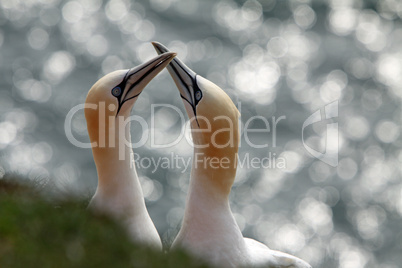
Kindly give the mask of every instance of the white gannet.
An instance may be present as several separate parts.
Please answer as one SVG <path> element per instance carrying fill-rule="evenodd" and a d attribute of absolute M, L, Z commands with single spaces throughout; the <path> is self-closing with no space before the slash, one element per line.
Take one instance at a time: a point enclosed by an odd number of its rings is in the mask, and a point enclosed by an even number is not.
<path fill-rule="evenodd" d="M 291 255 L 270 249 L 265 245 L 255 240 L 243 237 L 231 211 L 229 203 L 229 194 L 234 181 L 237 167 L 237 156 L 239 140 L 239 130 L 238 126 L 239 112 L 227 94 L 215 84 L 198 75 L 175 57 L 167 67 L 179 91 L 191 123 L 194 152 L 189 189 L 187 197 L 185 211 L 181 229 L 173 243 L 172 247 L 180 247 L 199 257 L 219 267 L 232 267 L 247 266 L 312 268 L 304 261 Z M 169 50 L 158 42 L 152 42 L 158 54 L 165 53 Z"/>
<path fill-rule="evenodd" d="M 130 115 L 131 110 L 139 95 L 147 84 L 173 59 L 176 54 L 169 52 L 158 56 L 147 62 L 131 69 L 114 71 L 99 79 L 90 89 L 85 102 L 85 115 L 95 163 L 98 175 L 98 186 L 89 206 L 92 211 L 110 216 L 118 220 L 127 229 L 130 236 L 134 241 L 147 244 L 155 248 L 162 249 L 161 240 L 146 208 L 142 190 L 132 157 L 133 152 L 131 146 L 130 124 L 129 120 L 125 121 Z"/>

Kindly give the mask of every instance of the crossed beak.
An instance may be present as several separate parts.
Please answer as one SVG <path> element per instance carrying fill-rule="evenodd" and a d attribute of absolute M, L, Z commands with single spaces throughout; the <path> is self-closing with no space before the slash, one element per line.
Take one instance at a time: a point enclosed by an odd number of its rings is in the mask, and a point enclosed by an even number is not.
<path fill-rule="evenodd" d="M 202 97 L 202 93 L 198 86 L 197 81 L 197 74 L 183 63 L 180 59 L 174 58 L 167 67 L 167 68 L 177 87 L 180 93 L 182 99 L 189 103 L 191 106 L 198 125 L 198 121 L 196 115 L 196 107 L 198 103 Z M 170 51 L 164 46 L 160 43 L 156 42 L 152 42 L 155 49 L 158 54 L 163 55 L 162 53 L 166 53 Z"/>
<path fill-rule="evenodd" d="M 119 105 L 117 115 L 124 103 L 139 96 L 147 84 L 162 70 L 167 66 L 176 55 L 177 54 L 172 52 L 168 52 L 159 55 L 151 60 L 129 70 L 127 72 L 124 78 L 121 83 L 114 88 L 115 92 L 112 91 L 112 93 L 118 100 Z"/>

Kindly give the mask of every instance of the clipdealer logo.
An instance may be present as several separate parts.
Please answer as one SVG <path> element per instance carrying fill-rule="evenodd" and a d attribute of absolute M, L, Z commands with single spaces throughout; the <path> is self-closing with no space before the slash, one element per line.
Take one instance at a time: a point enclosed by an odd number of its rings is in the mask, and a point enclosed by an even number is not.
<path fill-rule="evenodd" d="M 323 121 L 329 121 L 334 118 L 338 118 L 338 107 L 339 101 L 335 101 L 328 104 L 321 109 L 318 110 L 308 117 L 303 124 L 302 131 L 302 143 L 305 148 L 312 156 L 333 167 L 338 167 L 339 138 L 338 122 L 334 122 L 328 123 L 326 127 L 325 142 L 324 153 L 320 152 L 312 148 L 306 144 L 304 135 L 304 131 L 306 127 Z"/>
<path fill-rule="evenodd" d="M 76 146 L 82 148 L 101 147 L 119 147 L 119 160 L 125 160 L 127 148 L 137 148 L 143 146 L 150 137 L 151 148 L 166 148 L 171 147 L 179 143 L 181 139 L 185 138 L 190 146 L 197 147 L 191 140 L 191 135 L 185 135 L 191 133 L 190 121 L 185 122 L 185 118 L 180 109 L 172 105 L 164 104 L 152 105 L 151 111 L 154 115 L 156 107 L 162 107 L 172 109 L 179 114 L 183 127 L 179 136 L 172 142 L 165 144 L 157 144 L 155 139 L 154 126 L 154 118 L 152 115 L 151 126 L 141 117 L 133 115 L 126 119 L 119 117 L 119 124 L 125 127 L 129 125 L 131 121 L 140 123 L 143 133 L 139 142 L 133 143 L 128 140 L 123 130 L 119 135 L 115 132 L 107 133 L 111 129 L 99 129 L 100 136 L 99 143 L 86 143 L 78 141 L 74 136 L 72 132 L 72 121 L 75 113 L 86 108 L 100 110 L 100 116 L 99 120 L 107 120 L 104 117 L 105 112 L 103 110 L 107 109 L 103 103 L 96 105 L 80 104 L 72 108 L 66 117 L 65 124 L 65 130 L 66 136 L 71 143 Z M 304 147 L 312 156 L 333 167 L 338 165 L 339 136 L 338 123 L 332 120 L 338 117 L 338 107 L 339 101 L 335 101 L 326 105 L 309 116 L 304 122 L 302 128 L 302 143 Z M 260 149 L 269 147 L 266 141 L 262 144 L 255 144 L 250 140 L 249 133 L 262 132 L 272 133 L 272 147 L 276 148 L 277 125 L 281 120 L 285 120 L 287 116 L 272 117 L 272 124 L 264 116 L 255 116 L 248 119 L 244 125 L 239 118 L 240 135 L 244 137 L 244 141 L 252 148 Z M 324 146 L 324 151 L 321 152 L 311 147 L 306 143 L 305 131 L 308 126 L 328 121 L 326 127 L 325 136 L 320 139 Z M 269 153 L 268 159 L 261 159 L 259 167 L 267 168 L 267 162 L 271 168 L 273 167 L 284 166 L 284 159 L 273 154 Z M 250 127 L 252 120 L 262 120 L 265 128 L 261 129 L 254 129 Z M 238 159 L 238 163 L 243 164 L 243 162 L 256 161 L 247 154 L 244 159 Z M 131 153 L 130 157 L 132 161 L 138 163 L 138 159 Z M 188 161 L 179 159 L 178 163 L 184 163 L 185 169 Z M 234 131 L 234 129 L 227 129 L 227 131 Z M 158 167 L 158 162 L 153 164 Z M 242 143 L 240 139 L 239 147 Z M 162 158 L 160 163 L 164 163 Z M 140 160 L 145 163 L 144 159 Z M 98 125 L 103 127 L 103 124 Z M 106 133 L 108 137 L 106 140 Z"/>

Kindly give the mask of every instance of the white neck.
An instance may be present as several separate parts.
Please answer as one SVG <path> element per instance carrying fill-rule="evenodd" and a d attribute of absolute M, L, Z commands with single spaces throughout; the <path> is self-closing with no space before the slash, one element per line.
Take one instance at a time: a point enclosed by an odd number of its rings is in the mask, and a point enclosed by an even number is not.
<path fill-rule="evenodd" d="M 130 128 L 129 122 L 124 129 L 124 124 L 120 125 L 120 121 L 116 119 L 116 126 L 110 126 L 106 131 L 104 148 L 94 148 L 93 152 L 98 174 L 98 186 L 94 197 L 91 202 L 90 206 L 102 212 L 108 213 L 118 217 L 122 216 L 127 217 L 147 214 L 145 204 L 141 187 L 132 157 L 133 152 L 131 148 L 123 142 L 124 140 L 131 141 Z M 111 137 L 110 141 L 115 141 L 113 146 L 113 142 L 109 142 L 109 134 Z M 99 146 L 103 142 L 98 142 Z M 110 134 L 114 132 L 114 136 Z"/>
<path fill-rule="evenodd" d="M 108 215 L 118 220 L 127 230 L 130 236 L 134 241 L 147 244 L 157 249 L 162 249 L 161 241 L 158 233 L 150 217 L 146 208 L 142 190 L 135 167 L 135 164 L 132 157 L 133 151 L 124 141 L 131 142 L 130 127 L 130 123 L 124 124 L 121 121 L 114 126 L 110 126 L 105 131 L 107 134 L 104 148 L 93 148 L 93 152 L 98 174 L 98 186 L 96 192 L 88 207 L 96 212 Z M 110 135 L 114 131 L 115 135 Z"/>
<path fill-rule="evenodd" d="M 233 182 L 235 173 L 232 173 L 233 178 L 220 178 L 220 176 L 228 174 L 219 169 L 205 168 L 198 168 L 195 157 L 194 157 L 192 167 L 189 191 L 187 197 L 185 212 L 182 225 L 180 232 L 175 241 L 173 246 L 179 245 L 183 247 L 192 247 L 190 250 L 199 252 L 201 256 L 204 249 L 207 256 L 211 246 L 216 247 L 220 244 L 227 246 L 229 243 L 233 249 L 240 248 L 244 248 L 244 240 L 240 230 L 232 214 L 229 204 L 229 195 L 230 191 L 219 189 L 214 185 L 214 181 L 225 179 Z M 201 151 L 195 149 L 195 155 Z"/>

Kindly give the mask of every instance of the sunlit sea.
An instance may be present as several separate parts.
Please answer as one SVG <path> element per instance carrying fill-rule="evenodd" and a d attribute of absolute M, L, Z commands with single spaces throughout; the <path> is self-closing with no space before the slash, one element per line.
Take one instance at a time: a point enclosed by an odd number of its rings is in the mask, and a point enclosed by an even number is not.
<path fill-rule="evenodd" d="M 402 265 L 402 109 L 402 3 L 393 0 L 375 1 L 250 0 L 238 1 L 153 0 L 149 1 L 105 0 L 60 1 L 52 0 L 0 1 L 0 178 L 7 172 L 16 172 L 33 180 L 42 179 L 56 189 L 85 198 L 91 197 L 97 186 L 97 172 L 89 146 L 76 147 L 68 138 L 66 128 L 78 142 L 88 145 L 89 141 L 83 109 L 71 114 L 71 110 L 84 102 L 88 91 L 98 78 L 114 70 L 131 68 L 156 56 L 150 41 L 158 41 L 164 44 L 198 74 L 212 81 L 226 91 L 241 112 L 242 137 L 239 155 L 239 167 L 231 195 L 231 207 L 237 221 L 245 236 L 254 238 L 274 249 L 290 253 L 306 260 L 315 267 L 337 267 L 348 268 L 371 267 L 396 268 Z M 187 118 L 180 96 L 167 71 L 163 71 L 145 88 L 131 113 L 143 118 L 146 126 L 132 121 L 132 143 L 139 143 L 144 136 L 146 141 L 134 150 L 137 168 L 150 214 L 162 238 L 169 243 L 177 232 L 183 215 L 190 174 L 188 163 L 193 153 L 185 127 Z"/>

